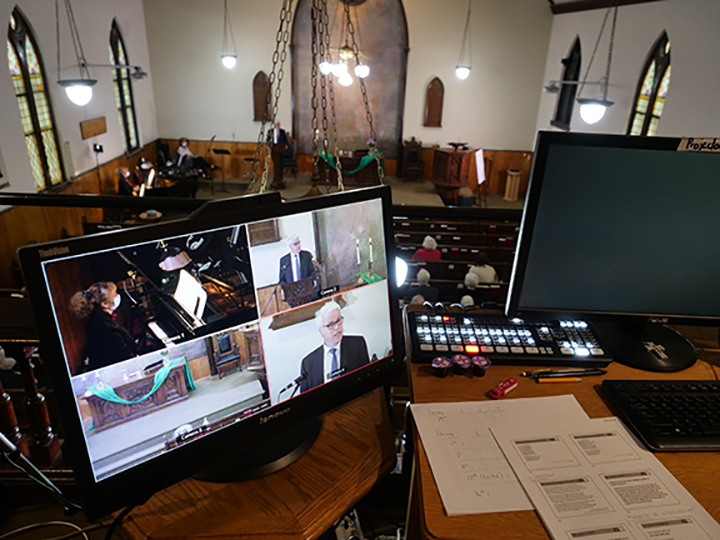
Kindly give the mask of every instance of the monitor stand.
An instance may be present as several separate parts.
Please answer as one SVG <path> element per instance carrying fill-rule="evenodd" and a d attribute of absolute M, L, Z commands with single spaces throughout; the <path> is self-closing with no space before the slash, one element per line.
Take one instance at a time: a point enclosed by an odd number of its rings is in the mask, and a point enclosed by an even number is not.
<path fill-rule="evenodd" d="M 291 464 L 304 454 L 313 444 L 319 435 L 322 425 L 322 414 L 292 426 L 277 434 L 272 436 L 262 443 L 226 461 L 209 466 L 193 476 L 194 479 L 212 482 L 235 482 L 253 479 L 273 473 Z"/>
<path fill-rule="evenodd" d="M 655 323 L 634 323 L 626 324 L 593 322 L 594 326 L 602 338 L 604 345 L 612 351 L 615 361 L 626 366 L 647 371 L 662 372 L 674 372 L 683 370 L 692 366 L 697 359 L 697 352 L 693 344 L 678 332 L 667 326 Z"/>

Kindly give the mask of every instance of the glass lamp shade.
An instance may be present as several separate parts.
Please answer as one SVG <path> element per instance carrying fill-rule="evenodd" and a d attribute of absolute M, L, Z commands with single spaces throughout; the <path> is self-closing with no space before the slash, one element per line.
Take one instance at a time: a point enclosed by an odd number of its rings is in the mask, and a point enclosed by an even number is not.
<path fill-rule="evenodd" d="M 221 57 L 222 62 L 225 68 L 230 69 L 234 68 L 236 64 L 237 60 L 237 55 L 223 54 Z"/>
<path fill-rule="evenodd" d="M 466 66 L 457 66 L 455 69 L 456 76 L 461 80 L 463 80 L 467 79 L 470 73 L 471 68 Z"/>
<path fill-rule="evenodd" d="M 331 71 L 333 75 L 339 78 L 348 73 L 348 65 L 342 62 L 335 63 L 331 67 Z"/>
<path fill-rule="evenodd" d="M 324 61 L 319 64 L 319 68 L 320 72 L 324 75 L 329 75 L 332 71 L 332 69 L 333 65 L 326 61 Z"/>
<path fill-rule="evenodd" d="M 602 119 L 608 107 L 614 103 L 605 100 L 593 99 L 578 99 L 580 106 L 580 115 L 584 122 L 590 124 L 594 124 Z"/>
<path fill-rule="evenodd" d="M 360 78 L 365 78 L 369 75 L 370 71 L 370 67 L 364 64 L 357 64 L 354 71 L 356 76 Z"/>
<path fill-rule="evenodd" d="M 72 80 L 66 80 L 58 81 L 58 83 L 65 88 L 65 91 L 70 101 L 79 106 L 83 106 L 90 102 L 92 98 L 93 92 L 92 86 L 96 83 L 96 80 L 88 79 L 76 79 Z"/>
<path fill-rule="evenodd" d="M 338 81 L 340 85 L 344 86 L 348 86 L 352 84 L 353 83 L 353 79 L 351 75 L 350 74 L 346 72 L 338 78 Z"/>

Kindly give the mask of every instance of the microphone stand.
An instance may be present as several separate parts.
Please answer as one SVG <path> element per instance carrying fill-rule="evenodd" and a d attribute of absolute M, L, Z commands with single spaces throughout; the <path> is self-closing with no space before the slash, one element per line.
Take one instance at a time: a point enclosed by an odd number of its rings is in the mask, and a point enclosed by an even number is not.
<path fill-rule="evenodd" d="M 80 506 L 68 500 L 63 494 L 57 486 L 38 469 L 20 452 L 18 448 L 0 433 L 0 450 L 11 465 L 26 475 L 44 488 L 49 491 L 54 498 L 64 506 L 66 516 L 71 516 L 82 510 Z"/>

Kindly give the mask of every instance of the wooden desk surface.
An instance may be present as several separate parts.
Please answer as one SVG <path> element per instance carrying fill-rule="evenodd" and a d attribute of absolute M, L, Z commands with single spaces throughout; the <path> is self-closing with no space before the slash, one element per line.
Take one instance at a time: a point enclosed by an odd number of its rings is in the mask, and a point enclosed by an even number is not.
<path fill-rule="evenodd" d="M 519 375 L 528 368 L 517 366 L 491 366 L 485 377 L 477 378 L 450 374 L 445 378 L 435 377 L 433 369 L 427 364 L 413 364 L 409 366 L 411 398 L 414 403 L 487 400 L 486 391 L 512 376 L 519 381 L 518 387 L 502 399 L 561 395 L 573 393 L 590 418 L 606 417 L 614 415 L 598 394 L 597 387 L 603 379 L 663 379 L 670 376 L 674 379 L 720 379 L 720 369 L 699 360 L 694 366 L 682 372 L 667 374 L 644 372 L 613 363 L 608 368 L 608 373 L 603 376 L 586 377 L 584 381 L 577 383 L 537 384 Z M 447 517 L 422 444 L 416 431 L 413 438 L 415 445 L 415 458 L 413 480 L 407 526 L 407 540 L 424 539 L 473 540 L 483 537 L 513 540 L 547 540 L 549 536 L 535 512 L 529 511 L 485 514 L 451 517 Z M 713 517 L 720 522 L 720 453 L 699 452 L 695 453 L 656 453 L 655 455 Z"/>
<path fill-rule="evenodd" d="M 378 481 L 390 472 L 396 463 L 392 432 L 382 390 L 378 389 L 324 415 L 321 433 L 311 449 L 295 462 L 278 472 L 258 479 L 224 484 L 188 479 L 156 494 L 145 504 L 133 510 L 121 526 L 131 539 L 189 539 L 297 540 L 318 538 L 362 498 Z"/>

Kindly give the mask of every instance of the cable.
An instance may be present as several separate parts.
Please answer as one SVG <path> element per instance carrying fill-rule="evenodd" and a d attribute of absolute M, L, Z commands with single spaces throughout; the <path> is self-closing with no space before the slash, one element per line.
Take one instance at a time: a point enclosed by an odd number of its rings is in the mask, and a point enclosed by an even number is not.
<path fill-rule="evenodd" d="M 113 521 L 108 528 L 105 538 L 105 540 L 111 540 L 112 535 L 115 530 L 120 524 L 125 517 L 138 505 L 136 504 L 131 504 L 119 513 L 117 517 Z"/>
<path fill-rule="evenodd" d="M 72 535 L 82 534 L 82 535 L 85 540 L 89 540 L 85 532 L 81 527 L 74 523 L 62 521 L 50 521 L 46 522 L 38 523 L 25 526 L 0 536 L 0 540 L 6 540 L 13 537 L 28 531 L 51 526 L 67 526 L 76 529 L 77 532 Z"/>

